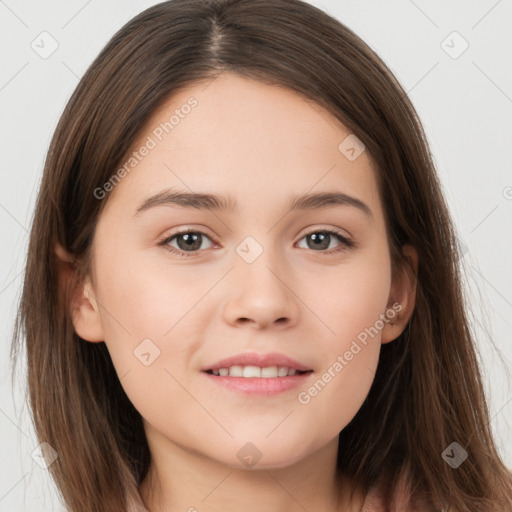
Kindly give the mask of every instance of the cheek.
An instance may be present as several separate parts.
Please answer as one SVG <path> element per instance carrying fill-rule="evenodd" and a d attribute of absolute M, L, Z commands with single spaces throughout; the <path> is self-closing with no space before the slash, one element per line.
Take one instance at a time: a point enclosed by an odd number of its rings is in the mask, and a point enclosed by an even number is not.
<path fill-rule="evenodd" d="M 309 292 L 309 299 L 316 307 L 312 308 L 322 321 L 319 326 L 323 333 L 318 336 L 317 350 L 323 363 L 314 382 L 298 396 L 298 402 L 308 410 L 309 417 L 322 417 L 329 408 L 334 430 L 343 428 L 355 415 L 366 398 L 373 381 L 381 346 L 382 315 L 385 311 L 391 283 L 389 261 L 380 251 L 375 251 L 375 255 L 361 260 L 354 260 L 353 264 L 338 267 L 335 273 L 318 277 L 315 282 L 316 293 Z"/>
<path fill-rule="evenodd" d="M 171 280 L 168 271 L 165 280 L 161 270 L 136 260 L 118 260 L 116 264 L 107 265 L 97 272 L 100 289 L 105 340 L 109 353 L 123 388 L 132 403 L 142 416 L 157 422 L 168 414 L 167 407 L 171 405 L 185 411 L 190 405 L 190 397 L 184 390 L 189 384 L 190 377 L 187 373 L 187 363 L 201 335 L 193 330 L 198 326 L 190 325 L 188 312 L 193 319 L 193 308 L 201 294 L 191 286 L 191 277 L 177 271 Z"/>
<path fill-rule="evenodd" d="M 374 257 L 356 258 L 348 264 L 339 266 L 331 271 L 316 274 L 313 287 L 307 282 L 303 282 L 302 296 L 313 311 L 322 321 L 319 325 L 323 332 L 322 339 L 332 341 L 332 348 L 340 349 L 367 329 L 375 325 L 381 314 L 385 312 L 385 308 L 388 301 L 391 281 L 389 263 L 386 257 Z"/>
<path fill-rule="evenodd" d="M 338 306 L 323 317 L 334 334 L 322 326 L 326 333 L 320 337 L 316 349 L 323 363 L 317 372 L 316 377 L 307 388 L 300 390 L 297 396 L 298 407 L 303 409 L 304 418 L 328 418 L 326 437 L 334 436 L 350 422 L 360 409 L 372 385 L 379 358 L 381 343 L 381 332 L 378 321 L 386 303 L 386 296 L 375 289 L 355 286 L 351 289 L 351 281 L 346 279 L 344 291 L 339 290 L 331 295 L 325 306 L 332 308 L 332 302 L 336 302 Z"/>
<path fill-rule="evenodd" d="M 188 364 L 201 343 L 205 322 L 209 319 L 200 313 L 204 304 L 200 300 L 217 277 L 210 276 L 206 281 L 198 276 L 177 266 L 172 272 L 162 266 L 161 261 L 153 261 L 140 252 L 138 256 L 118 255 L 106 261 L 97 271 L 102 318 L 105 334 L 105 341 L 119 377 L 130 374 L 121 384 L 130 387 L 128 380 L 141 384 L 131 389 L 125 389 L 135 403 L 147 403 L 147 397 L 139 396 L 145 389 L 164 390 L 169 388 L 170 372 L 186 387 L 190 377 L 187 373 Z"/>

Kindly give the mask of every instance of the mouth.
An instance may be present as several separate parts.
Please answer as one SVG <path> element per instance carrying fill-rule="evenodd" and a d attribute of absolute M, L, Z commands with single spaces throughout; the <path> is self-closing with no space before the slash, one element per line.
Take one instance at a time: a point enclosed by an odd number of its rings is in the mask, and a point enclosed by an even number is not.
<path fill-rule="evenodd" d="M 293 389 L 299 387 L 304 387 L 314 370 L 299 370 L 294 368 L 284 367 L 270 367 L 244 366 L 234 365 L 234 366 L 215 369 L 202 370 L 202 372 L 213 385 L 222 387 L 236 393 L 240 393 L 245 395 L 270 397 Z"/>
<path fill-rule="evenodd" d="M 310 373 L 314 370 L 299 370 L 295 368 L 273 366 L 271 367 L 262 367 L 251 365 L 242 366 L 240 365 L 232 365 L 234 366 L 222 368 L 205 370 L 205 373 L 212 375 L 226 377 L 251 378 L 261 378 L 266 379 L 279 378 Z"/>

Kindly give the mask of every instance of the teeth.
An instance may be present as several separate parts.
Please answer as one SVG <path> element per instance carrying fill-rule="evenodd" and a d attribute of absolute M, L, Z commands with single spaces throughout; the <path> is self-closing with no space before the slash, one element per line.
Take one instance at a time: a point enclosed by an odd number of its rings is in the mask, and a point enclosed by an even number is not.
<path fill-rule="evenodd" d="M 287 376 L 288 374 L 288 368 L 284 367 L 280 367 L 278 370 L 278 376 L 280 377 Z"/>
<path fill-rule="evenodd" d="M 261 368 L 256 366 L 245 366 L 243 369 L 243 377 L 250 377 L 248 378 L 255 377 L 261 377 Z"/>
<path fill-rule="evenodd" d="M 271 367 L 266 367 L 261 369 L 261 377 L 266 378 L 274 378 L 278 376 L 278 368 L 277 366 L 273 366 Z"/>
<path fill-rule="evenodd" d="M 238 377 L 242 377 L 243 375 L 243 367 L 241 366 L 233 366 L 229 368 L 229 376 Z"/>
<path fill-rule="evenodd" d="M 297 370 L 293 368 L 281 367 L 274 366 L 261 368 L 261 367 L 249 365 L 245 366 L 234 365 L 228 368 L 221 368 L 217 370 L 211 370 L 214 375 L 251 378 L 257 377 L 262 378 L 272 378 L 290 376 L 297 374 Z"/>

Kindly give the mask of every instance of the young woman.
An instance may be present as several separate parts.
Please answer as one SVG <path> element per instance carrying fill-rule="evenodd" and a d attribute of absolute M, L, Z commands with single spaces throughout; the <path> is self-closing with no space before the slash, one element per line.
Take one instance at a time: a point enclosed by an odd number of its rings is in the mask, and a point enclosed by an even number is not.
<path fill-rule="evenodd" d="M 455 235 L 421 124 L 405 92 L 378 56 L 346 26 L 311 5 L 297 0 L 176 0 L 159 4 L 139 14 L 115 35 L 86 72 L 63 113 L 50 146 L 32 225 L 25 279 L 12 357 L 26 341 L 30 400 L 38 437 L 47 449 L 48 466 L 69 511 L 361 511 L 503 512 L 512 510 L 512 476 L 501 460 L 494 442 L 474 344 L 463 303 Z"/>

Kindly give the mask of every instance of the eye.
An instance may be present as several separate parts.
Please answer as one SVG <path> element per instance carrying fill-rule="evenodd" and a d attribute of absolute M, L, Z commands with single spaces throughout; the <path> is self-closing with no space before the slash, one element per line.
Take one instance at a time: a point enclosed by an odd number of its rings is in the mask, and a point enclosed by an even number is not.
<path fill-rule="evenodd" d="M 343 251 L 355 246 L 354 242 L 343 235 L 339 231 L 333 230 L 318 230 L 305 235 L 301 240 L 307 239 L 307 248 L 312 249 L 315 251 L 325 254 L 330 254 Z M 338 245 L 334 249 L 326 250 L 323 249 L 328 249 L 333 241 L 339 241 Z"/>
<path fill-rule="evenodd" d="M 210 237 L 205 232 L 188 229 L 183 231 L 177 232 L 167 237 L 157 244 L 163 246 L 171 252 L 183 256 L 196 256 L 203 249 L 211 248 L 213 244 Z M 307 248 L 326 255 L 343 251 L 356 246 L 356 243 L 349 239 L 338 231 L 334 230 L 318 230 L 305 235 L 301 240 L 307 239 Z M 204 247 L 202 243 L 206 240 L 210 240 L 211 245 Z M 332 243 L 337 241 L 338 245 L 328 250 Z M 172 245 L 173 241 L 177 244 L 177 247 Z"/>
<path fill-rule="evenodd" d="M 204 233 L 200 231 L 187 230 L 175 233 L 167 237 L 157 244 L 163 246 L 171 252 L 181 255 L 189 256 L 195 253 L 200 249 L 206 249 L 202 246 L 205 238 L 211 241 L 211 239 Z M 170 245 L 174 240 L 177 244 L 177 248 Z M 205 248 L 210 248 L 210 246 Z"/>

